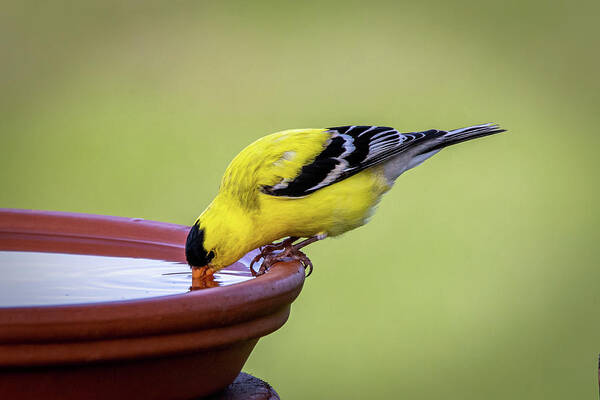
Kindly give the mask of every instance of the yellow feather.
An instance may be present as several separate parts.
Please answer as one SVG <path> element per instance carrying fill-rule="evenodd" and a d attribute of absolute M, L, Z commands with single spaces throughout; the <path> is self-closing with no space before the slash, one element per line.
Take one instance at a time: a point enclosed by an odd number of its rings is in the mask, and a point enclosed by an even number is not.
<path fill-rule="evenodd" d="M 216 269 L 229 265 L 254 248 L 287 236 L 308 237 L 323 233 L 333 237 L 365 224 L 382 194 L 391 187 L 383 175 L 381 167 L 371 168 L 300 198 L 290 198 L 266 195 L 260 191 L 261 186 L 278 184 L 283 179 L 291 180 L 297 176 L 303 166 L 309 163 L 322 151 L 329 141 L 331 133 L 324 129 L 306 129 L 302 130 L 289 130 L 268 135 L 254 142 L 237 155 L 228 167 L 223 177 L 218 195 L 198 219 L 200 227 L 205 230 L 205 247 L 216 253 L 210 265 Z"/>

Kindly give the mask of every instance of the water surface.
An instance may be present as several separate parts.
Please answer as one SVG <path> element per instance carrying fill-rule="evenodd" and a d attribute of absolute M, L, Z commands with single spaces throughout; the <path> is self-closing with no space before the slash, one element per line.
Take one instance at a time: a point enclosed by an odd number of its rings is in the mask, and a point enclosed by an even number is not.
<path fill-rule="evenodd" d="M 191 284 L 191 271 L 187 264 L 176 262 L 136 258 L 33 252 L 0 251 L 0 307 L 73 304 L 136 299 L 159 296 L 177 294 L 188 292 Z M 237 283 L 253 278 L 247 266 L 247 260 L 243 260 L 216 273 L 207 286 L 223 286 Z"/>

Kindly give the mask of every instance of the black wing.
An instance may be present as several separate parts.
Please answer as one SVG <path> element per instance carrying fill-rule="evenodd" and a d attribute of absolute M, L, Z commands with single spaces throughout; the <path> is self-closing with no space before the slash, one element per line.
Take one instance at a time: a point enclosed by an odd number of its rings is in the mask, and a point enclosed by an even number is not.
<path fill-rule="evenodd" d="M 297 177 L 290 181 L 284 181 L 272 186 L 264 186 L 261 190 L 265 193 L 276 196 L 295 197 L 303 197 L 324 187 L 340 181 L 365 169 L 383 162 L 393 156 L 442 136 L 448 132 L 433 130 L 411 133 L 400 133 L 391 127 L 365 126 L 343 126 L 329 128 L 328 131 L 332 132 L 331 138 L 324 150 L 309 164 L 304 166 Z"/>

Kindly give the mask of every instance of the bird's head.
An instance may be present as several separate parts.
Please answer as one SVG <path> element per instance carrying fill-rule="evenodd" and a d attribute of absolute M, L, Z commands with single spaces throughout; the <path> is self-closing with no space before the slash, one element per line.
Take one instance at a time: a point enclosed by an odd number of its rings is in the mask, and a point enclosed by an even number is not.
<path fill-rule="evenodd" d="M 215 272 L 237 261 L 249 251 L 258 246 L 256 232 L 253 228 L 253 221 L 246 211 L 233 206 L 227 201 L 221 201 L 218 196 L 211 204 L 198 218 L 189 231 L 186 244 L 186 257 L 190 266 L 199 267 L 208 265 Z M 259 241 L 263 241 L 260 237 Z"/>
<path fill-rule="evenodd" d="M 185 252 L 187 261 L 190 266 L 199 267 L 208 265 L 215 256 L 215 252 L 211 249 L 207 249 L 205 246 L 205 230 L 199 226 L 199 220 L 192 227 L 189 232 L 187 238 Z"/>

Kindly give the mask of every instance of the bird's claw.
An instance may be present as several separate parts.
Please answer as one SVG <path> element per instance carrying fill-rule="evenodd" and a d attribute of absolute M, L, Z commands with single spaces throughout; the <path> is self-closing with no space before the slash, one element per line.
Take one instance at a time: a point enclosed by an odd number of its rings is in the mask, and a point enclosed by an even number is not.
<path fill-rule="evenodd" d="M 280 243 L 265 245 L 260 248 L 260 253 L 254 257 L 250 264 L 250 269 L 253 276 L 259 276 L 263 274 L 275 264 L 278 262 L 285 261 L 286 258 L 290 258 L 294 260 L 299 261 L 308 272 L 306 276 L 310 276 L 313 270 L 313 264 L 305 253 L 296 248 L 292 245 L 293 241 L 289 239 Z M 264 259 L 257 272 L 253 267 L 253 265 L 262 259 Z M 278 250 L 283 250 L 280 252 L 274 253 Z"/>
<path fill-rule="evenodd" d="M 308 270 L 307 274 L 306 272 L 306 277 L 308 277 L 312 274 L 313 270 L 313 265 L 310 259 L 303 252 L 297 251 L 301 255 L 299 260 L 303 265 L 305 269 L 305 271 Z"/>
<path fill-rule="evenodd" d="M 262 275 L 273 265 L 277 262 L 282 260 L 281 253 L 275 253 L 271 251 L 263 251 L 263 248 L 261 246 L 261 253 L 256 256 L 252 261 L 250 265 L 250 270 L 253 276 L 258 276 Z M 264 259 L 257 271 L 253 268 L 254 264 L 258 262 L 260 259 Z"/>
<path fill-rule="evenodd" d="M 254 257 L 250 264 L 250 270 L 253 276 L 258 276 L 264 274 L 268 268 L 264 265 L 267 259 L 272 253 L 271 247 L 275 247 L 272 245 L 269 245 L 265 246 L 260 246 L 260 253 Z M 254 264 L 258 262 L 262 258 L 266 259 L 260 266 L 258 272 L 253 268 Z M 267 247 L 268 246 L 268 250 Z"/>

